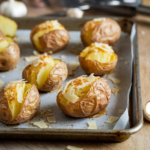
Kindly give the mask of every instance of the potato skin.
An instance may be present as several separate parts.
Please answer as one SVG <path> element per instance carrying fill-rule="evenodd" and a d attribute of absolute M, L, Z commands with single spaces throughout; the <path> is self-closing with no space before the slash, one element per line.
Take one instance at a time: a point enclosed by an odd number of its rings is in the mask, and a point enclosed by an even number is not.
<path fill-rule="evenodd" d="M 43 48 L 42 51 L 39 52 L 52 52 L 52 53 L 59 50 L 64 48 L 65 47 L 66 47 L 69 42 L 70 38 L 67 30 L 54 30 L 46 34 L 39 38 L 39 41 Z"/>
<path fill-rule="evenodd" d="M 95 114 L 100 112 L 101 111 L 106 108 L 106 107 L 109 103 L 111 96 L 111 89 L 110 89 L 108 84 L 106 80 L 104 79 L 99 79 L 95 81 L 86 95 L 81 100 L 74 103 L 69 102 L 69 103 L 65 105 L 61 103 L 60 104 L 60 99 L 59 97 L 61 93 L 61 91 L 57 96 L 57 102 L 59 107 L 66 115 L 78 118 L 81 117 L 87 117 Z"/>
<path fill-rule="evenodd" d="M 17 44 L 13 43 L 11 43 L 10 46 L 1 52 L 0 53 L 0 71 L 6 71 L 11 70 L 15 68 L 18 61 L 20 57 L 20 50 Z"/>
<path fill-rule="evenodd" d="M 10 109 L 9 106 L 6 96 L 4 94 L 4 88 L 1 92 L 0 90 L 0 119 L 3 123 L 8 124 L 18 124 L 23 123 L 33 118 L 38 110 L 40 106 L 40 96 L 38 91 L 35 85 L 32 85 L 31 89 L 30 90 L 27 95 L 21 110 L 20 112 L 15 119 L 11 122 L 12 118 L 12 114 Z"/>
<path fill-rule="evenodd" d="M 107 44 L 112 45 L 118 40 L 121 34 L 121 29 L 118 23 L 115 21 L 109 18 L 106 18 L 106 19 L 98 24 L 97 25 L 92 22 L 94 21 L 91 21 L 82 28 L 81 33 L 81 39 L 83 43 L 85 46 L 89 46 L 89 45 L 84 39 L 84 35 L 86 31 L 87 33 L 87 28 L 93 28 L 93 32 L 91 38 L 91 42 L 94 43 L 94 42 L 103 43 Z"/>
<path fill-rule="evenodd" d="M 43 86 L 39 89 L 39 91 L 48 92 L 53 91 L 59 88 L 63 81 L 67 78 L 68 72 L 67 66 L 65 62 L 62 61 L 60 62 L 54 66 L 49 75 Z M 29 64 L 23 71 L 22 76 L 22 78 L 26 80 L 27 82 L 28 80 L 27 71 L 30 66 Z"/>
<path fill-rule="evenodd" d="M 43 52 L 48 52 L 52 53 L 62 49 L 67 46 L 68 42 L 69 44 L 70 37 L 68 31 L 66 30 L 59 29 L 59 30 L 57 29 L 49 32 L 45 34 L 39 38 L 40 45 L 42 46 L 42 49 L 38 49 L 34 43 L 33 38 L 34 34 L 41 29 L 38 28 L 38 24 L 34 29 L 33 27 L 30 37 L 31 41 L 33 45 L 38 51 Z"/>
<path fill-rule="evenodd" d="M 88 74 L 94 73 L 94 75 L 102 76 L 102 75 L 106 74 L 113 69 L 114 69 L 117 63 L 118 59 L 117 55 L 116 57 L 117 57 L 114 61 L 106 63 L 103 63 L 99 62 L 96 60 L 87 59 L 87 58 L 79 56 L 79 61 L 82 69 Z"/>

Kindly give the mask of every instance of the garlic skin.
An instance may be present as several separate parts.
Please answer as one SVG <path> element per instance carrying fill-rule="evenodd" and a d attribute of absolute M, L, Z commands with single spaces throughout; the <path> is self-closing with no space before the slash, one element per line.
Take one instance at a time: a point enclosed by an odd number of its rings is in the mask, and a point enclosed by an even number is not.
<path fill-rule="evenodd" d="M 78 8 L 69 8 L 67 11 L 67 16 L 73 18 L 82 18 L 82 17 L 84 13 L 85 12 Z"/>
<path fill-rule="evenodd" d="M 149 121 L 150 121 L 150 101 L 148 101 L 145 106 L 144 109 L 144 118 Z"/>
<path fill-rule="evenodd" d="M 8 0 L 10 1 L 5 1 L 1 3 L 0 7 L 0 11 L 2 15 L 9 17 L 22 17 L 26 15 L 27 13 L 27 8 L 25 4 L 21 2 L 13 0 Z"/>

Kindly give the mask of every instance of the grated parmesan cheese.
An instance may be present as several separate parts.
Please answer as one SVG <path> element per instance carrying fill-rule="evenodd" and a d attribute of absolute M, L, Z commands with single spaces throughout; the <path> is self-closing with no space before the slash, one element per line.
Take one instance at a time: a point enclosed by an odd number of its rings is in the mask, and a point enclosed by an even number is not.
<path fill-rule="evenodd" d="M 126 60 L 125 64 L 128 65 L 128 62 Z"/>
<path fill-rule="evenodd" d="M 86 129 L 97 129 L 97 126 L 95 121 L 90 121 L 86 124 L 88 124 L 88 128 Z"/>
<path fill-rule="evenodd" d="M 107 78 L 110 80 L 115 84 L 120 83 L 120 80 L 118 79 L 113 78 L 109 77 Z"/>
<path fill-rule="evenodd" d="M 71 61 L 69 64 L 69 69 L 74 71 L 75 70 L 78 68 L 79 64 L 79 62 Z"/>
<path fill-rule="evenodd" d="M 35 122 L 32 124 L 39 127 L 40 128 L 48 128 L 48 127 L 44 121 L 45 120 L 40 120 L 42 121 Z"/>
<path fill-rule="evenodd" d="M 101 18 L 95 18 L 92 20 L 97 21 L 105 21 L 107 19 L 103 17 L 99 17 Z"/>
<path fill-rule="evenodd" d="M 27 62 L 32 61 L 38 58 L 37 56 L 31 55 L 33 56 L 25 57 L 25 59 Z"/>
<path fill-rule="evenodd" d="M 0 80 L 0 87 L 2 87 L 5 83 L 4 82 Z"/>
<path fill-rule="evenodd" d="M 54 116 L 49 116 L 51 117 L 47 117 L 47 121 L 50 123 L 56 123 L 56 118 L 55 120 Z"/>
<path fill-rule="evenodd" d="M 68 57 L 66 55 L 62 55 L 60 56 L 62 59 L 66 59 Z"/>
<path fill-rule="evenodd" d="M 83 148 L 80 148 L 72 146 L 67 146 L 67 150 L 83 150 Z"/>
<path fill-rule="evenodd" d="M 94 42 L 96 43 L 93 43 L 93 46 L 94 44 L 97 48 L 101 48 L 101 49 L 106 51 L 109 52 L 114 52 L 112 48 L 110 48 L 112 47 L 107 44 L 101 43 Z"/>
<path fill-rule="evenodd" d="M 112 116 L 104 123 L 109 123 L 109 124 L 114 122 L 118 120 L 120 118 L 118 117 Z"/>
<path fill-rule="evenodd" d="M 122 89 L 116 86 L 113 88 L 111 88 L 111 92 L 115 94 L 115 97 L 118 93 L 120 89 L 121 90 Z"/>
<path fill-rule="evenodd" d="M 37 51 L 33 51 L 33 54 L 36 56 L 40 56 L 41 54 Z"/>

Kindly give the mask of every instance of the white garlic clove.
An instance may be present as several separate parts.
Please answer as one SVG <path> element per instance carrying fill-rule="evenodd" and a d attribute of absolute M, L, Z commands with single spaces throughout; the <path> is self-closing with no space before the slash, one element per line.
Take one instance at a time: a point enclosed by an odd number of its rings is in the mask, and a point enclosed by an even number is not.
<path fill-rule="evenodd" d="M 22 2 L 14 1 L 15 0 L 11 0 L 9 1 L 5 1 L 1 3 L 0 8 L 1 14 L 8 17 L 22 17 L 26 15 L 27 13 L 27 9 L 26 5 Z"/>
<path fill-rule="evenodd" d="M 78 8 L 71 8 L 67 10 L 67 16 L 73 18 L 82 18 L 82 17 L 84 13 L 85 12 Z"/>
<path fill-rule="evenodd" d="M 150 101 L 148 101 L 145 106 L 144 109 L 144 118 L 149 121 L 150 121 Z"/>

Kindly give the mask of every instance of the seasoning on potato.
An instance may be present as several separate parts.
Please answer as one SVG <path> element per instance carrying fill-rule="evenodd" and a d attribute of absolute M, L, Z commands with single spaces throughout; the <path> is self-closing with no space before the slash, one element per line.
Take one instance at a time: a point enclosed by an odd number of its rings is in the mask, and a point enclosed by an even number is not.
<path fill-rule="evenodd" d="M 32 83 L 27 83 L 23 81 L 13 81 L 6 85 L 4 89 L 0 91 L 0 121 L 1 121 L 6 124 L 18 124 L 23 123 L 34 117 L 38 110 L 40 105 L 40 96 L 38 91 L 35 85 L 31 84 Z"/>
<path fill-rule="evenodd" d="M 85 72 L 89 74 L 94 73 L 94 75 L 99 75 L 99 76 L 103 75 L 107 73 L 113 69 L 114 69 L 117 63 L 118 58 L 116 54 L 114 52 L 112 48 L 106 44 L 100 43 L 94 43 L 87 47 L 80 53 L 79 57 L 79 61 L 82 68 Z"/>
<path fill-rule="evenodd" d="M 64 48 L 65 47 L 66 47 L 69 42 L 70 39 L 68 31 L 66 30 L 64 26 L 60 24 L 57 20 L 53 20 L 51 21 L 47 21 L 38 25 L 35 26 L 32 30 L 30 36 L 30 38 L 35 48 L 40 52 L 47 52 L 52 53 Z"/>
<path fill-rule="evenodd" d="M 111 45 L 113 45 L 119 38 L 121 34 L 121 29 L 118 23 L 115 21 L 109 18 L 95 18 L 94 20 L 90 21 L 87 22 L 84 26 L 81 31 L 81 39 L 84 45 L 87 46 L 92 45 L 90 44 L 96 42 L 105 43 Z"/>
<path fill-rule="evenodd" d="M 61 85 L 63 81 L 67 78 L 68 72 L 66 63 L 59 59 L 54 59 L 53 61 L 52 57 L 45 54 L 35 60 L 30 63 L 32 64 L 30 64 L 24 69 L 22 74 L 22 78 L 26 80 L 27 82 L 35 84 L 37 86 L 38 90 L 46 92 L 50 92 L 58 89 Z"/>
<path fill-rule="evenodd" d="M 95 77 L 92 73 L 89 77 L 86 76 L 82 76 L 68 82 L 67 82 L 62 91 L 61 90 L 57 96 L 57 102 L 60 109 L 67 115 L 74 117 L 87 117 L 95 114 L 100 112 L 101 111 L 106 108 L 106 107 L 109 103 L 111 96 L 111 90 L 106 80 L 99 77 Z"/>
<path fill-rule="evenodd" d="M 20 57 L 20 50 L 18 45 L 11 41 L 10 41 L 6 38 L 5 37 L 1 31 L 0 33 L 0 71 L 6 71 L 11 70 L 15 68 L 18 61 Z"/>

